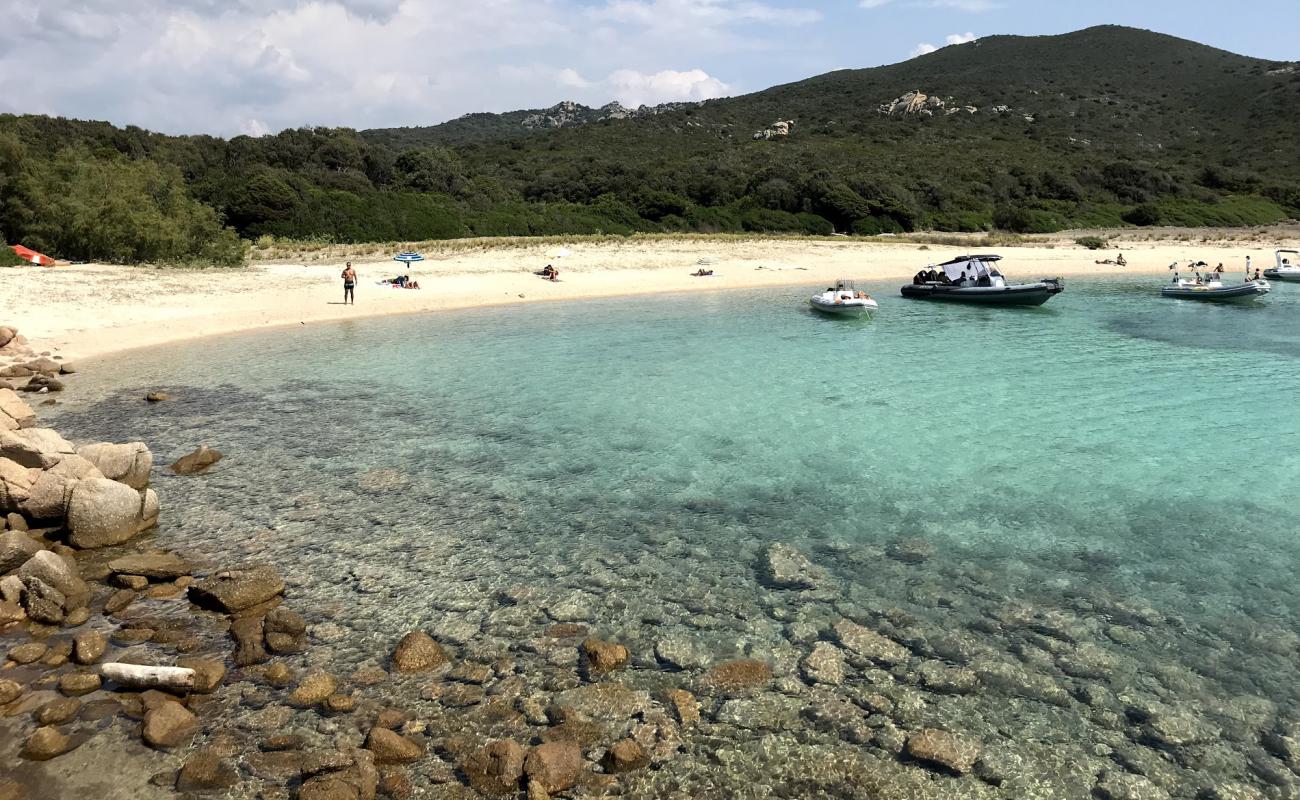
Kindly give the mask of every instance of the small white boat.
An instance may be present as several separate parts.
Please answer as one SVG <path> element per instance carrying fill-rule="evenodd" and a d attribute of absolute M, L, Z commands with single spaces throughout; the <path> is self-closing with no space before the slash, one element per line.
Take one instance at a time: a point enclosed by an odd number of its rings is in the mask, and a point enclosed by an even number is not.
<path fill-rule="evenodd" d="M 1203 277 L 1197 269 L 1194 278 L 1184 278 L 1179 276 L 1176 263 L 1169 266 L 1175 270 L 1172 282 L 1161 288 L 1161 295 L 1167 297 L 1215 302 L 1226 302 L 1255 299 L 1267 294 L 1272 289 L 1267 280 L 1246 280 L 1241 284 L 1223 282 L 1221 272 L 1207 272 Z M 1189 266 L 1195 270 L 1199 267 L 1208 267 L 1203 261 Z"/>
<path fill-rule="evenodd" d="M 814 309 L 828 314 L 840 316 L 857 316 L 875 311 L 878 307 L 877 301 L 864 291 L 857 290 L 851 281 L 839 280 L 835 287 L 810 297 L 810 303 Z"/>
<path fill-rule="evenodd" d="M 1275 252 L 1275 266 L 1263 271 L 1264 277 L 1271 280 L 1278 280 L 1288 282 L 1300 282 L 1300 251 L 1294 250 L 1280 249 Z"/>

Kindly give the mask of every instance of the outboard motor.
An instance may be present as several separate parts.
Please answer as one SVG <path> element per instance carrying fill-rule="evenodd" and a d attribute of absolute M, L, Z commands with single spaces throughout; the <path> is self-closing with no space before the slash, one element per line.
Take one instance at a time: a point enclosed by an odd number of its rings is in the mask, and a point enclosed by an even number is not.
<path fill-rule="evenodd" d="M 1054 294 L 1062 292 L 1064 288 L 1063 283 L 1063 278 L 1059 277 L 1052 278 L 1045 278 L 1041 279 L 1041 282 L 1047 285 L 1052 294 Z"/>

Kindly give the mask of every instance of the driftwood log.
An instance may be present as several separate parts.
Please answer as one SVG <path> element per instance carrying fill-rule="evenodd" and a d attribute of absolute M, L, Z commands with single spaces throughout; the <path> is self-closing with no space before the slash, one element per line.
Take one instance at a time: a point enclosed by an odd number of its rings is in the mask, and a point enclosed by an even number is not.
<path fill-rule="evenodd" d="M 196 674 L 193 669 L 176 667 L 138 665 L 121 663 L 104 663 L 100 669 L 102 677 L 125 687 L 149 689 L 153 688 L 177 691 L 188 691 L 194 688 Z"/>

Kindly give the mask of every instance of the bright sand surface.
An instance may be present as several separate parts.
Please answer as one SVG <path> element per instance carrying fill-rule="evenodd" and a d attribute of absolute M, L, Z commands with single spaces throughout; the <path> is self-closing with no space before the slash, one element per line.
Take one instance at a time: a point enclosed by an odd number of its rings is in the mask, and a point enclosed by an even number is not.
<path fill-rule="evenodd" d="M 863 281 L 909 279 L 920 268 L 970 251 L 990 249 L 1005 256 L 1001 267 L 1011 281 L 1053 276 L 1073 277 L 1124 274 L 1165 274 L 1170 262 L 1196 259 L 1225 264 L 1231 274 L 1240 274 L 1248 254 L 1261 269 L 1273 264 L 1273 247 L 1296 245 L 1274 241 L 1177 242 L 1172 241 L 1112 243 L 1110 250 L 1090 251 L 1069 242 L 984 248 L 882 241 L 683 237 L 574 243 L 558 258 L 557 245 L 509 243 L 427 249 L 427 260 L 409 267 L 387 260 L 352 258 L 360 276 L 355 306 L 343 306 L 340 274 L 344 256 L 335 252 L 301 256 L 315 263 L 256 263 L 248 268 L 174 270 L 102 265 L 0 270 L 0 323 L 15 326 L 42 349 L 79 360 L 124 350 L 237 331 L 314 322 L 503 304 L 523 306 L 538 302 L 666 292 L 693 292 L 771 286 L 805 286 L 810 294 L 841 278 Z M 402 290 L 376 285 L 377 280 L 403 272 L 421 284 L 421 290 Z M 561 281 L 551 282 L 532 274 L 550 262 L 561 268 Z M 1122 248 L 1128 267 L 1095 264 L 1097 259 L 1114 258 Z M 702 267 L 716 271 L 714 277 L 693 277 L 690 273 Z"/>

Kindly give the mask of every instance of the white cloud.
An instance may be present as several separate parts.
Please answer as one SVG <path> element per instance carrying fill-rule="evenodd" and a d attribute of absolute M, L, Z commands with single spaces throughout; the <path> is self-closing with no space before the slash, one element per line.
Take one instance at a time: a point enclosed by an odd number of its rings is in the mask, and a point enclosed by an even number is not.
<path fill-rule="evenodd" d="M 919 8 L 948 9 L 957 10 L 972 13 L 979 13 L 996 9 L 1002 7 L 1002 3 L 991 0 L 913 0 L 904 4 L 906 7 Z M 858 6 L 865 9 L 875 9 L 891 4 L 895 0 L 859 0 Z"/>
<path fill-rule="evenodd" d="M 945 38 L 946 46 L 960 45 L 978 40 L 973 33 L 968 32 L 966 33 L 960 33 L 950 34 Z M 914 58 L 920 56 L 929 54 L 937 51 L 940 47 L 930 43 L 923 42 L 918 44 L 910 53 L 909 57 Z"/>
<path fill-rule="evenodd" d="M 737 73 L 773 54 L 803 59 L 809 40 L 789 34 L 791 28 L 815 24 L 822 15 L 803 0 L 431 0 L 172 0 L 164 5 L 153 0 L 0 0 L 0 107 L 20 113 L 45 113 L 134 124 L 172 133 L 258 134 L 301 125 L 344 125 L 358 128 L 432 124 L 470 112 L 546 107 L 566 97 L 594 106 L 616 99 L 627 104 L 704 99 L 737 92 L 737 86 L 713 74 L 716 62 Z"/>
<path fill-rule="evenodd" d="M 612 90 L 614 98 L 627 106 L 652 105 L 672 101 L 696 101 L 725 96 L 734 93 L 730 86 L 698 69 L 683 71 L 665 70 L 650 75 L 625 69 L 613 72 L 605 82 Z"/>

